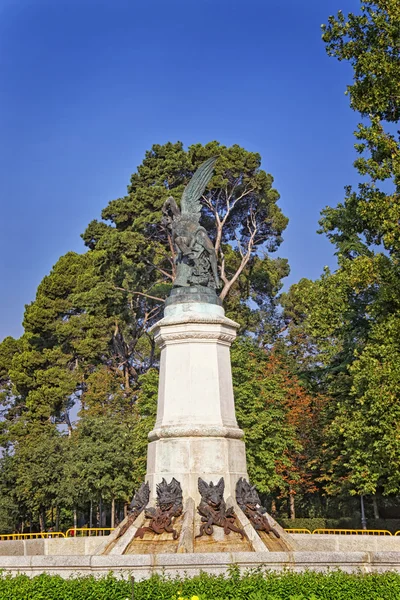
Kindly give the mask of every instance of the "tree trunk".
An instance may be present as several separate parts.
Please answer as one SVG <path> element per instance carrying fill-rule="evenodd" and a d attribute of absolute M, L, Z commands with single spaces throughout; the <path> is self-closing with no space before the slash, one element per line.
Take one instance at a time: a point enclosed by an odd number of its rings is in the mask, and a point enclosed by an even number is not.
<path fill-rule="evenodd" d="M 78 508 L 74 507 L 74 529 L 78 528 L 77 527 L 77 509 Z"/>
<path fill-rule="evenodd" d="M 276 507 L 276 501 L 274 498 L 271 502 L 271 514 L 272 516 L 276 515 L 277 510 Z"/>
<path fill-rule="evenodd" d="M 124 365 L 125 386 L 125 390 L 130 390 L 129 370 L 126 365 L 125 367 Z"/>
<path fill-rule="evenodd" d="M 99 502 L 99 528 L 102 528 L 103 519 L 102 518 L 102 498 L 100 495 Z"/>
<path fill-rule="evenodd" d="M 364 497 L 364 496 L 362 493 L 360 496 L 360 500 L 361 518 L 361 525 L 362 529 L 366 530 L 367 528 L 367 522 L 365 514 Z"/>
<path fill-rule="evenodd" d="M 91 498 L 90 502 L 90 506 L 89 521 L 89 527 L 92 528 L 93 526 L 93 502 Z"/>
<path fill-rule="evenodd" d="M 378 504 L 376 495 L 373 495 L 372 500 L 373 505 L 374 519 L 378 519 L 380 518 L 379 513 Z"/>
<path fill-rule="evenodd" d="M 39 513 L 39 517 L 40 531 L 43 532 L 44 532 L 46 527 L 45 516 L 45 512 L 44 508 L 40 508 Z"/>
<path fill-rule="evenodd" d="M 295 494 L 291 493 L 289 495 L 289 518 L 291 519 L 295 519 L 295 500 L 294 495 Z"/>
<path fill-rule="evenodd" d="M 111 528 L 115 528 L 115 500 L 113 496 L 111 506 Z"/>
<path fill-rule="evenodd" d="M 64 418 L 65 418 L 65 422 L 67 426 L 68 430 L 68 436 L 71 437 L 72 433 L 73 430 L 71 421 L 70 420 L 69 412 L 67 411 L 65 411 Z"/>
<path fill-rule="evenodd" d="M 127 504 L 125 501 L 123 510 L 124 516 L 124 518 L 126 518 L 128 514 L 128 502 Z"/>
<path fill-rule="evenodd" d="M 55 527 L 56 531 L 59 531 L 60 525 L 60 509 L 58 505 L 56 508 L 56 523 Z"/>

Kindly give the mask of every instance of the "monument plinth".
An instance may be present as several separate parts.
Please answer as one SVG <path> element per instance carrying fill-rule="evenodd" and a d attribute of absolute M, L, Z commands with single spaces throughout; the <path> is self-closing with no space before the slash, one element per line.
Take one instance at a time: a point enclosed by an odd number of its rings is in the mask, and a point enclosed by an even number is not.
<path fill-rule="evenodd" d="M 198 483 L 199 476 L 208 481 L 217 481 L 224 476 L 226 494 L 234 497 L 236 484 L 240 477 L 247 478 L 247 470 L 243 432 L 238 426 L 235 413 L 230 357 L 230 347 L 236 336 L 238 324 L 225 317 L 224 309 L 217 304 L 193 301 L 173 303 L 165 308 L 164 318 L 153 327 L 156 342 L 161 349 L 157 420 L 154 428 L 149 435 L 147 471 L 146 480 L 150 483 L 151 495 L 155 498 L 156 486 L 163 477 L 169 481 L 173 476 L 181 483 L 184 496 L 199 500 Z M 188 290 L 187 297 L 196 297 L 197 288 L 193 295 Z"/>

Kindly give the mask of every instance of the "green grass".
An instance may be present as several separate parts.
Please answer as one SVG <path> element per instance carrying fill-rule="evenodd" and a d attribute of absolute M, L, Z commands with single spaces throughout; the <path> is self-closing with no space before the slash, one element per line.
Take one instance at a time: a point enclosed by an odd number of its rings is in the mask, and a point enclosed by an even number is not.
<path fill-rule="evenodd" d="M 212 576 L 204 573 L 191 579 L 167 578 L 156 576 L 134 584 L 134 600 L 170 600 L 184 598 L 189 600 L 196 595 L 202 600 L 400 600 L 400 574 L 389 572 L 381 574 L 348 574 L 338 571 L 323 574 L 312 572 L 298 573 L 288 572 L 280 573 L 264 572 L 260 570 L 251 571 L 241 576 L 237 568 L 232 568 L 227 576 Z M 112 575 L 105 577 L 79 577 L 65 580 L 58 576 L 40 575 L 31 579 L 23 575 L 14 577 L 2 572 L 0 576 L 0 600 L 132 600 L 132 589 L 129 580 L 116 578 Z"/>

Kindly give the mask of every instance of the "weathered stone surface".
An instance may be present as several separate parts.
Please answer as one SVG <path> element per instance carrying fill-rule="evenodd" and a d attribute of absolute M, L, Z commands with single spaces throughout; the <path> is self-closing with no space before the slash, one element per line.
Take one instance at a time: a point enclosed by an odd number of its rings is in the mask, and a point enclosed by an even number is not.
<path fill-rule="evenodd" d="M 237 479 L 247 473 L 245 450 L 242 431 L 238 427 L 235 414 L 230 358 L 230 346 L 236 335 L 237 324 L 225 317 L 223 307 L 211 304 L 192 303 L 169 306 L 165 311 L 165 317 L 154 327 L 155 339 L 161 347 L 160 376 L 157 419 L 154 430 L 149 434 L 150 443 L 148 449 L 147 476 L 154 498 L 156 485 L 164 476 L 168 481 L 174 477 L 181 482 L 184 498 L 192 497 L 197 505 L 200 499 L 197 487 L 198 477 L 215 482 L 224 477 L 228 495 L 233 495 Z"/>
<path fill-rule="evenodd" d="M 188 553 L 149 555 L 131 554 L 127 555 L 80 556 L 0 556 L 0 568 L 15 574 L 19 572 L 32 576 L 44 572 L 60 575 L 66 577 L 92 573 L 103 574 L 110 572 L 125 576 L 132 572 L 138 581 L 156 572 L 171 575 L 192 576 L 202 571 L 215 574 L 226 573 L 230 565 L 235 564 L 242 570 L 257 567 L 279 571 L 286 569 L 297 571 L 311 570 L 324 571 L 337 568 L 349 572 L 359 571 L 366 572 L 382 572 L 388 570 L 400 572 L 400 552 L 249 552 L 192 554 Z"/>
<path fill-rule="evenodd" d="M 370 553 L 366 552 L 353 552 L 349 553 L 339 552 L 296 552 L 292 554 L 294 558 L 293 568 L 297 571 L 302 571 L 306 568 L 317 571 L 326 571 L 326 569 L 340 569 L 346 572 L 352 572 L 357 569 L 365 570 L 370 561 Z"/>
<path fill-rule="evenodd" d="M 34 556 L 30 557 L 30 564 L 33 569 L 44 570 L 48 568 L 52 569 L 56 568 L 61 570 L 64 569 L 75 569 L 79 571 L 81 569 L 86 569 L 90 567 L 92 556 L 74 555 L 49 555 L 47 556 Z"/>
<path fill-rule="evenodd" d="M 338 550 L 338 535 L 320 535 L 298 534 L 289 534 L 291 538 L 296 540 L 297 546 L 298 551 L 312 551 L 327 552 L 334 551 Z"/>
<path fill-rule="evenodd" d="M 153 555 L 127 554 L 122 556 L 112 555 L 92 557 L 91 568 L 91 573 L 99 575 L 106 575 L 110 572 L 126 578 L 129 574 L 133 574 L 136 580 L 141 580 L 150 577 L 153 572 Z"/>
<path fill-rule="evenodd" d="M 60 555 L 70 555 L 81 556 L 86 554 L 90 554 L 89 549 L 89 542 L 97 538 L 81 537 L 72 538 L 53 538 L 44 540 L 44 553 L 51 556 Z"/>
<path fill-rule="evenodd" d="M 123 555 L 113 555 L 95 556 L 91 557 L 91 565 L 92 569 L 104 568 L 111 569 L 115 568 L 142 567 L 151 568 L 154 563 L 154 555 L 148 554 L 127 554 Z"/>
<path fill-rule="evenodd" d="M 255 552 L 268 552 L 268 550 L 260 538 L 257 532 L 252 525 L 238 505 L 234 501 L 232 497 L 229 497 L 226 502 L 227 507 L 233 507 L 235 511 L 237 518 L 239 521 Z"/>
<path fill-rule="evenodd" d="M 25 554 L 24 549 L 24 540 L 8 540 L 6 541 L 0 541 L 0 556 L 22 556 Z"/>
<path fill-rule="evenodd" d="M 316 535 L 302 534 L 296 534 L 294 535 L 286 534 L 296 541 L 298 551 L 314 551 L 318 552 L 331 551 L 343 552 L 388 551 L 400 551 L 400 536 L 351 535 L 331 534 L 320 534 Z"/>
<path fill-rule="evenodd" d="M 180 553 L 193 553 L 194 549 L 194 526 L 195 504 L 193 498 L 187 498 L 185 503 L 183 521 L 182 528 L 179 540 L 177 552 Z"/>
<path fill-rule="evenodd" d="M 395 570 L 400 571 L 400 564 L 399 566 L 400 559 L 400 552 L 389 551 L 384 552 L 380 551 L 369 553 L 370 560 L 371 564 L 377 569 L 382 570 L 382 569 L 389 570 Z"/>
<path fill-rule="evenodd" d="M 290 539 L 295 541 L 299 551 L 318 552 L 355 552 L 400 552 L 400 536 L 344 535 L 332 535 L 286 534 Z M 110 544 L 113 534 L 104 537 L 58 538 L 39 540 L 21 540 L 0 542 L 0 556 L 67 555 L 89 555 L 101 550 L 101 544 Z M 130 533 L 129 540 L 124 540 L 122 545 L 125 549 L 129 544 L 137 528 L 143 524 L 143 518 L 136 521 Z M 240 512 L 236 509 L 240 522 L 247 523 L 241 517 Z M 230 505 L 233 499 L 229 498 L 226 505 Z"/>
<path fill-rule="evenodd" d="M 127 524 L 129 517 L 130 516 L 126 516 L 123 520 L 109 535 L 104 537 L 100 539 L 95 549 L 94 548 L 92 554 L 98 554 L 109 553 L 111 549 L 115 546 L 114 542 L 119 539 L 121 529 Z"/>
<path fill-rule="evenodd" d="M 25 552 L 26 555 L 32 555 L 32 556 L 45 554 L 45 539 L 32 539 L 28 540 L 24 540 Z"/>
<path fill-rule="evenodd" d="M 26 569 L 30 570 L 31 562 L 31 556 L 0 556 L 0 570 L 4 569 L 5 570 L 16 570 L 20 569 L 24 573 Z"/>
<path fill-rule="evenodd" d="M 100 536 L 98 537 L 86 537 L 85 540 L 85 554 L 87 555 L 91 555 L 96 554 L 97 550 L 102 542 L 102 538 Z M 103 539 L 108 537 L 110 536 L 104 536 Z"/>
<path fill-rule="evenodd" d="M 137 518 L 131 526 L 122 537 L 117 540 L 113 545 L 108 547 L 109 551 L 109 555 L 116 555 L 123 554 L 126 550 L 134 538 L 137 531 L 144 523 L 145 519 L 143 511 Z"/>

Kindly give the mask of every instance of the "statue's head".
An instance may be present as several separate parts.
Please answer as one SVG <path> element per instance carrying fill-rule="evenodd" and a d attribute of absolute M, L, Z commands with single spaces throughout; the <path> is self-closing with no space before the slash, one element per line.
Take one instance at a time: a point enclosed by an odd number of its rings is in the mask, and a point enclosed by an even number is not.
<path fill-rule="evenodd" d="M 182 505 L 182 491 L 180 483 L 173 477 L 172 481 L 168 484 L 164 478 L 163 478 L 161 483 L 157 485 L 156 489 L 157 493 L 157 503 L 162 511 L 170 511 L 174 506 Z"/>
<path fill-rule="evenodd" d="M 208 484 L 203 480 L 199 477 L 198 484 L 198 488 L 202 498 L 208 505 L 215 509 L 218 509 L 223 501 L 224 487 L 224 480 L 222 477 L 216 485 L 212 481 Z"/>
<path fill-rule="evenodd" d="M 161 222 L 163 226 L 171 228 L 174 218 L 180 217 L 180 210 L 174 198 L 171 195 L 164 203 L 162 209 L 162 220 Z"/>
<path fill-rule="evenodd" d="M 241 477 L 236 484 L 236 500 L 238 504 L 246 506 L 251 510 L 256 510 L 260 504 L 260 500 L 257 492 L 254 485 L 253 487 L 248 481 Z"/>

